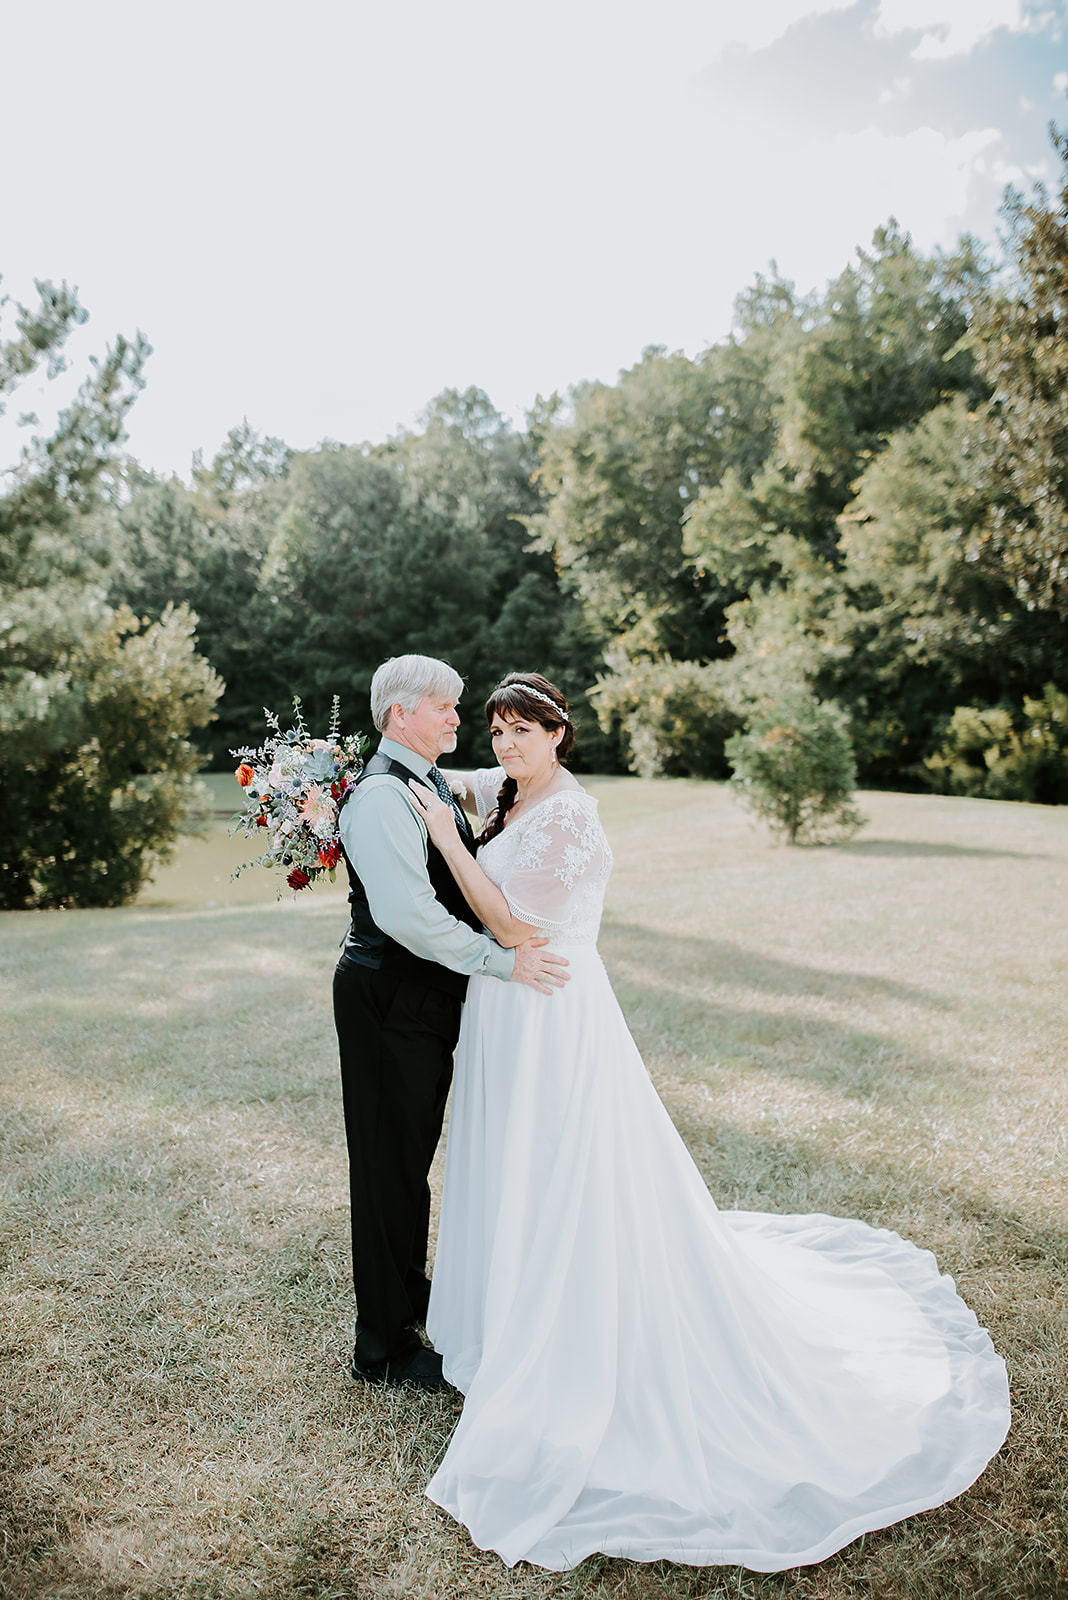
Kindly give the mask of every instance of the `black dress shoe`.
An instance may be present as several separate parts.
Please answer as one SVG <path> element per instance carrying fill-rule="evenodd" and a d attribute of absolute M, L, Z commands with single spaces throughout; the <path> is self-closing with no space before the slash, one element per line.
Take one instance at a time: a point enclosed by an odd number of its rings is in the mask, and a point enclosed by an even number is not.
<path fill-rule="evenodd" d="M 368 1364 L 358 1361 L 354 1355 L 351 1367 L 352 1378 L 378 1385 L 400 1386 L 405 1385 L 428 1390 L 439 1390 L 449 1387 L 442 1371 L 442 1357 L 434 1351 L 421 1347 L 417 1351 L 396 1361 Z"/>

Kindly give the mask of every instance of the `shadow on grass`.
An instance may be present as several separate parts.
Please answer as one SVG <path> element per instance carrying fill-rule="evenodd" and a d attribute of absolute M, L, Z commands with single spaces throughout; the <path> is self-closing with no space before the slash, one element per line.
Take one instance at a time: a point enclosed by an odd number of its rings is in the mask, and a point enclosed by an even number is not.
<path fill-rule="evenodd" d="M 852 1099 L 898 1106 L 951 1093 L 958 1102 L 975 1102 L 984 1096 L 980 1072 L 974 1063 L 959 1065 L 923 1052 L 888 1031 L 882 1032 L 813 1013 L 734 1004 L 720 997 L 719 990 L 741 987 L 769 996 L 825 999 L 846 1004 L 887 1002 L 943 1011 L 953 1009 L 945 998 L 918 987 L 867 974 L 835 972 L 752 953 L 721 941 L 655 933 L 637 925 L 610 923 L 600 943 L 619 996 L 641 1045 L 651 1036 L 666 1042 L 672 1071 L 689 1078 L 686 1055 L 703 1078 L 710 1064 L 739 1063 L 831 1089 Z"/>
<path fill-rule="evenodd" d="M 1016 1210 L 997 1203 L 976 1186 L 950 1178 L 940 1182 L 910 1159 L 860 1158 L 851 1150 L 848 1158 L 824 1147 L 819 1135 L 785 1134 L 768 1129 L 753 1130 L 719 1114 L 704 1116 L 691 1105 L 670 1105 L 672 1119 L 691 1152 L 714 1199 L 724 1208 L 798 1214 L 819 1211 L 832 1215 L 857 1217 L 876 1226 L 896 1227 L 904 1218 L 921 1216 L 932 1237 L 914 1241 L 933 1248 L 933 1236 L 948 1237 L 951 1231 L 967 1241 L 967 1253 L 948 1263 L 950 1271 L 986 1271 L 1013 1266 L 1029 1272 L 1041 1268 L 1056 1274 L 1060 1286 L 1068 1285 L 1068 1230 L 1021 1216 Z M 1068 1342 L 1068 1325 L 1061 1331 Z"/>
<path fill-rule="evenodd" d="M 11 966 L 4 999 L 7 1062 L 12 1071 L 45 1086 L 75 1081 L 123 1098 L 132 1109 L 149 1110 L 179 1105 L 292 1103 L 303 1119 L 339 1118 L 336 1053 L 330 995 L 340 918 L 334 905 L 318 915 L 272 906 L 164 913 L 137 910 L 52 914 L 23 921 L 4 947 Z"/>
<path fill-rule="evenodd" d="M 921 987 L 867 973 L 842 972 L 756 953 L 730 942 L 699 937 L 668 934 L 637 924 L 606 919 L 600 942 L 602 953 L 640 961 L 652 971 L 744 985 L 763 992 L 785 995 L 816 995 L 838 1000 L 854 1000 L 868 995 L 948 1010 L 946 997 Z"/>
<path fill-rule="evenodd" d="M 63 923 L 72 948 L 59 989 L 49 984 L 43 946 L 23 970 L 20 996 L 11 1010 L 30 1052 L 48 1060 L 53 1076 L 115 1085 L 132 1106 L 287 1103 L 310 1135 L 336 1138 L 337 1106 L 336 1052 L 330 1003 L 336 919 L 326 907 L 323 913 L 263 916 L 246 909 L 88 924 Z M 658 933 L 638 924 L 607 922 L 601 947 L 640 1042 L 666 1040 L 672 1067 L 686 1075 L 685 1057 L 697 1063 L 741 1061 L 798 1080 L 822 1085 L 854 1099 L 899 1106 L 951 1092 L 959 1100 L 974 1101 L 983 1095 L 982 1071 L 937 1058 L 895 1036 L 896 1007 L 927 1013 L 951 1010 L 950 1001 L 926 988 L 868 973 L 836 971 L 756 953 L 721 940 Z M 861 1012 L 860 1024 L 827 1013 L 822 1000 Z"/>
<path fill-rule="evenodd" d="M 25 1382 L 29 1346 L 4 1352 L 24 1395 L 0 1478 L 12 1522 L 6 1565 L 10 1596 L 139 1597 L 245 1596 L 444 1600 L 460 1594 L 505 1600 L 738 1600 L 840 1600 L 849 1595 L 878 1600 L 1015 1600 L 1060 1595 L 1068 1545 L 1057 1511 L 1068 1480 L 1068 1449 L 1059 1393 L 1066 1332 L 1041 1340 L 1047 1369 L 1035 1357 L 1036 1327 L 1064 1302 L 1068 1236 L 1049 1230 L 1037 1233 L 965 1185 L 932 1186 L 892 1160 L 842 1164 L 812 1139 L 750 1133 L 720 1117 L 687 1128 L 713 1192 L 722 1194 L 734 1174 L 738 1201 L 755 1210 L 829 1210 L 893 1226 L 922 1213 L 923 1226 L 908 1228 L 918 1244 L 935 1247 L 943 1267 L 965 1276 L 965 1291 L 1009 1362 L 1019 1416 L 1008 1444 L 975 1486 L 951 1504 L 865 1537 L 828 1561 L 793 1573 L 762 1576 L 733 1568 L 694 1568 L 594 1556 L 566 1575 L 520 1567 L 507 1575 L 492 1556 L 472 1551 L 463 1532 L 431 1511 L 418 1521 L 423 1486 L 449 1438 L 459 1404 L 452 1395 L 412 1404 L 403 1397 L 351 1390 L 311 1332 L 332 1314 L 332 1287 L 315 1267 L 316 1236 L 294 1233 L 273 1261 L 228 1270 L 207 1256 L 196 1207 L 179 1218 L 188 1246 L 164 1304 L 153 1303 L 144 1326 L 133 1315 L 143 1289 L 134 1271 L 116 1262 L 104 1294 L 82 1301 L 79 1377 L 53 1413 Z M 297 1514 L 268 1478 L 263 1512 L 242 1511 L 237 1533 L 257 1536 L 264 1553 L 254 1574 L 228 1570 L 215 1550 L 203 1589 L 186 1579 L 104 1572 L 80 1545 L 71 1496 L 40 1496 L 35 1469 L 48 1447 L 41 1426 L 70 1422 L 66 1408 L 102 1388 L 110 1408 L 121 1399 L 146 1445 L 177 1415 L 203 1427 L 210 1456 L 267 1460 L 271 1421 L 256 1410 L 255 1372 L 227 1370 L 219 1329 L 252 1320 L 271 1331 L 272 1349 L 295 1393 L 287 1438 L 314 1440 L 315 1452 L 371 1475 L 372 1488 L 346 1524 L 323 1514 L 319 1478 L 302 1494 Z M 100 1243 L 121 1234 L 126 1208 L 117 1193 L 110 1218 L 86 1218 Z M 314 1278 L 307 1301 L 295 1294 L 286 1256 Z M 210 1167 L 187 1173 L 191 1186 L 210 1190 Z M 419 1541 L 432 1531 L 436 1575 Z M 113 1171 L 129 1165 L 132 1152 L 115 1150 Z M 322 1401 L 309 1400 L 309 1385 L 321 1386 Z M 279 1523 L 267 1537 L 268 1513 Z"/>
<path fill-rule="evenodd" d="M 1041 852 L 1029 852 L 958 845 L 948 842 L 941 843 L 877 838 L 860 838 L 832 846 L 835 850 L 862 856 L 898 858 L 980 858 L 1022 860 L 1050 860 L 1056 858 Z"/>
<path fill-rule="evenodd" d="M 348 1271 L 344 1194 L 324 1167 L 302 1193 L 302 1163 L 331 1149 L 337 1171 L 343 1163 L 328 986 L 344 910 L 327 903 L 297 912 L 88 913 L 54 918 L 64 966 L 38 937 L 48 919 L 26 919 L 14 991 L 27 1062 L 48 1047 L 65 1075 L 95 1077 L 119 1105 L 183 1106 L 182 1118 L 155 1118 L 92 1141 L 74 1125 L 77 1108 L 25 1105 L 11 1116 L 4 1159 L 26 1168 L 15 1216 L 28 1224 L 11 1259 L 23 1275 L 5 1381 L 23 1386 L 0 1493 L 14 1531 L 0 1590 L 17 1598 L 277 1600 L 443 1600 L 464 1594 L 484 1600 L 780 1600 L 1018 1600 L 1068 1594 L 1068 1470 L 1063 1375 L 1068 1366 L 1068 1238 L 997 1205 L 992 1197 L 900 1157 L 859 1158 L 826 1135 L 751 1129 L 681 1098 L 671 1109 L 717 1199 L 751 1209 L 856 1214 L 934 1248 L 1010 1361 L 1018 1417 L 1008 1445 L 975 1487 L 953 1504 L 865 1538 L 816 1568 L 774 1576 L 593 1557 L 569 1575 L 503 1569 L 435 1513 L 421 1516 L 422 1486 L 449 1436 L 453 1403 L 416 1409 L 351 1392 L 343 1377 Z M 927 1018 L 948 1009 L 945 998 L 916 986 L 617 924 L 606 926 L 605 955 L 628 969 L 622 989 L 639 1029 L 660 1033 L 686 1078 L 686 1049 L 737 1060 L 893 1105 L 946 1085 L 974 1095 L 977 1081 L 895 1039 L 804 1011 L 775 1012 L 777 999 L 861 1003 L 881 1017 L 897 1004 Z M 104 1449 L 130 1454 L 112 1417 L 125 1396 L 137 1443 L 167 1486 L 158 1432 L 191 1433 L 190 1472 L 203 1478 L 202 1454 L 262 1467 L 262 1514 L 236 1510 L 259 1566 L 230 1568 L 222 1536 L 197 1577 L 101 1568 L 83 1546 L 83 1498 Z M 331 1478 L 310 1477 L 302 1500 L 281 1492 L 302 1469 L 301 1445 L 367 1485 L 343 1517 L 324 1509 Z M 97 1450 L 62 1476 L 41 1476 L 65 1427 L 73 1432 L 83 1398 L 91 1400 Z M 26 1383 L 40 1342 L 27 1313 L 71 1323 L 71 1355 Z M 265 1102 L 228 1120 L 210 1111 L 198 1151 L 189 1140 L 197 1109 Z M 270 1418 L 258 1408 L 272 1380 L 287 1399 Z M 98 1526 L 128 1500 L 89 1506 Z M 754 991 L 734 1007 L 719 997 L 730 985 Z M 53 982 L 71 1003 L 49 1010 Z M 53 1259 L 43 1255 L 45 1229 L 54 1231 Z M 248 949 L 274 961 L 249 965 Z"/>

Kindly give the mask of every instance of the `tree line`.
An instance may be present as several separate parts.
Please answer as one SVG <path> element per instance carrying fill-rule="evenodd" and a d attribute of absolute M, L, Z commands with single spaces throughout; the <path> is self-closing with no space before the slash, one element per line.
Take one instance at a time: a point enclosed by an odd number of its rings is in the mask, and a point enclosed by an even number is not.
<path fill-rule="evenodd" d="M 972 238 L 925 256 L 892 221 L 823 293 L 802 294 L 773 271 L 739 295 L 732 334 L 694 358 L 652 347 L 613 384 L 590 382 L 536 405 L 518 430 L 476 389 L 439 395 L 417 428 L 374 446 L 327 443 L 304 453 L 240 426 L 188 482 L 150 474 L 122 452 L 123 420 L 142 383 L 147 345 L 120 340 L 95 367 L 52 437 L 31 442 L 0 497 L 0 776 L 5 798 L 3 905 L 119 903 L 136 890 L 188 809 L 202 753 L 217 767 L 298 693 L 312 721 L 340 694 L 346 726 L 366 727 L 369 677 L 384 657 L 412 649 L 449 658 L 469 685 L 460 756 L 482 758 L 479 703 L 505 671 L 535 667 L 561 683 L 578 708 L 582 768 L 723 777 L 752 730 L 840 729 L 864 784 L 1061 803 L 1068 801 L 1068 356 L 1068 139 L 1055 132 L 1060 189 L 1006 197 L 1004 258 L 995 264 Z M 40 306 L 16 309 L 16 337 L 0 347 L 0 398 L 43 362 L 58 371 L 67 334 L 85 315 L 71 291 L 40 283 Z"/>

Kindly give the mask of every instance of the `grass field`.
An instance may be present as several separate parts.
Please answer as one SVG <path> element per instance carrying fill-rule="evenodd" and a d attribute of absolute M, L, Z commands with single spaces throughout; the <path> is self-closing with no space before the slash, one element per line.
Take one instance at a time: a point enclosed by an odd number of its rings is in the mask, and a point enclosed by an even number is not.
<path fill-rule="evenodd" d="M 866 1538 L 820 1566 L 777 1576 L 593 1558 L 568 1576 L 502 1567 L 421 1494 L 459 1413 L 459 1399 L 358 1389 L 345 1374 L 351 1339 L 345 1164 L 328 987 L 344 917 L 341 885 L 276 903 L 266 877 L 227 882 L 240 850 L 216 821 L 125 911 L 0 916 L 3 1062 L 0 1108 L 3 1429 L 0 1444 L 0 1590 L 6 1597 L 318 1597 L 322 1600 L 539 1600 L 580 1595 L 627 1600 L 1039 1597 L 1068 1595 L 1068 1028 L 1068 811 L 929 797 L 863 795 L 870 826 L 849 845 L 811 851 L 776 849 L 715 784 L 592 780 L 618 858 L 601 949 L 656 1083 L 721 1205 L 859 1215 L 935 1249 L 1010 1364 L 1016 1418 L 1007 1446 L 975 1488 L 952 1505 Z"/>

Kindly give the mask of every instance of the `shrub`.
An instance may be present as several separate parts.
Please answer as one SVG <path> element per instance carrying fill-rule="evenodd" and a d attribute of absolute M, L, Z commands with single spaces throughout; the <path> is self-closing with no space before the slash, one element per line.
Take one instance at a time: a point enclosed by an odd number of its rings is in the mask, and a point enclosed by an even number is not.
<path fill-rule="evenodd" d="M 200 786 L 193 780 L 202 760 L 187 738 L 191 728 L 207 724 L 223 685 L 195 649 L 192 618 L 188 611 L 168 609 L 160 621 L 143 629 L 130 612 L 108 614 L 67 652 L 63 683 L 52 683 L 44 719 L 26 715 L 26 674 L 0 686 L 0 786 L 4 799 L 4 824 L 0 839 L 0 907 L 6 909 L 117 906 L 133 897 L 198 807 Z"/>
<path fill-rule="evenodd" d="M 1052 804 L 1068 804 L 1068 695 L 1049 682 L 1045 687 L 1041 699 L 1024 698 L 1022 710 L 1014 716 L 1006 707 L 957 706 L 945 730 L 938 750 L 924 761 L 929 784 L 941 793 Z"/>
<path fill-rule="evenodd" d="M 731 781 L 737 793 L 774 831 L 783 833 L 790 843 L 817 843 L 850 836 L 865 820 L 853 803 L 856 769 L 844 713 L 837 706 L 800 693 L 767 705 L 752 714 L 745 730 L 732 736 L 725 748 L 733 770 Z"/>
<path fill-rule="evenodd" d="M 629 767 L 643 777 L 689 775 L 725 779 L 729 772 L 724 743 L 739 728 L 741 719 L 728 705 L 715 667 L 687 661 L 629 661 L 621 655 L 608 657 L 611 674 L 601 679 L 591 695 L 604 731 L 618 723 L 627 748 Z"/>

